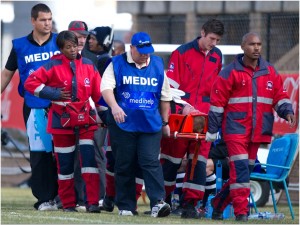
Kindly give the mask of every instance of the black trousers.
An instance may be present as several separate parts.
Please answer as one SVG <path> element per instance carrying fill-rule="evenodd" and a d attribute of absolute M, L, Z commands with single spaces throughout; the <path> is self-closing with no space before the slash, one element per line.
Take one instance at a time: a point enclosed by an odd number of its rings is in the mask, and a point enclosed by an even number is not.
<path fill-rule="evenodd" d="M 37 198 L 37 202 L 34 205 L 35 208 L 38 209 L 39 205 L 43 203 L 43 202 L 47 202 L 54 199 L 58 193 L 57 172 L 55 159 L 52 152 L 36 151 L 30 151 L 30 164 L 32 173 L 31 180 L 31 184 L 32 194 Z M 25 123 L 26 124 L 30 114 L 31 110 L 24 102 L 23 109 L 23 115 Z"/>
<path fill-rule="evenodd" d="M 108 131 L 108 129 L 106 128 L 99 128 L 95 131 L 94 138 L 95 153 L 96 161 L 98 166 L 100 179 L 100 190 L 99 195 L 100 199 L 103 199 L 105 195 L 106 183 L 105 172 L 106 174 L 106 158 L 105 153 L 102 148 L 104 145 L 106 135 Z"/>
<path fill-rule="evenodd" d="M 99 171 L 100 181 L 99 200 L 104 198 L 106 185 L 105 177 L 106 165 L 106 158 L 104 153 L 102 149 L 107 131 L 107 129 L 105 128 L 100 128 L 95 131 L 94 138 L 95 157 Z M 81 176 L 81 171 L 80 167 L 79 154 L 78 149 L 76 149 L 74 171 L 75 189 L 77 201 L 78 204 L 83 205 L 85 204 L 86 200 L 86 193 L 85 184 Z"/>
<path fill-rule="evenodd" d="M 44 202 L 47 202 L 54 199 L 58 193 L 57 175 L 56 168 L 56 164 L 54 159 L 52 153 L 42 152 L 36 152 L 32 151 L 30 154 L 30 162 L 32 174 L 31 179 L 31 184 L 32 194 L 36 197 L 38 201 L 34 205 L 35 208 L 38 209 L 39 205 Z"/>
<path fill-rule="evenodd" d="M 119 128 L 110 114 L 110 118 L 108 124 L 111 144 L 114 158 L 115 158 L 115 164 L 114 171 L 115 169 L 116 204 L 119 210 L 124 210 L 135 211 L 137 206 L 136 193 L 136 183 L 135 179 L 138 169 L 141 170 L 144 179 L 146 192 L 150 200 L 150 205 L 151 209 L 158 201 L 165 199 L 165 194 L 163 174 L 162 168 L 159 160 L 160 144 L 162 135 L 162 131 L 154 133 L 130 132 L 125 131 Z"/>
<path fill-rule="evenodd" d="M 79 156 L 79 150 L 77 146 L 75 151 L 74 170 L 74 181 L 76 197 L 76 203 L 80 205 L 85 205 L 86 199 L 86 194 L 85 183 L 81 176 L 81 170 Z"/>

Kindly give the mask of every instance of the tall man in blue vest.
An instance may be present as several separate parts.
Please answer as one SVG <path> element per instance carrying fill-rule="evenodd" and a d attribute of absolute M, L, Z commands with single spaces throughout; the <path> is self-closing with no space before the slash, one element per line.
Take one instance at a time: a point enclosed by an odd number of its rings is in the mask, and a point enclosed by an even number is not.
<path fill-rule="evenodd" d="M 136 215 L 137 200 L 136 199 L 135 177 L 138 164 L 142 172 L 145 184 L 146 192 L 150 200 L 150 206 L 152 211 L 151 216 L 156 217 L 164 217 L 169 215 L 170 211 L 170 205 L 164 202 L 165 194 L 162 168 L 159 161 L 160 143 L 162 135 L 170 136 L 170 129 L 168 125 L 168 118 L 170 107 L 171 96 L 169 83 L 164 71 L 163 61 L 160 57 L 150 54 L 154 52 L 150 37 L 147 33 L 140 32 L 133 35 L 129 52 L 113 57 L 111 62 L 106 69 L 103 75 L 101 85 L 101 91 L 105 101 L 109 107 L 109 112 L 105 119 L 109 130 L 112 149 L 115 160 L 115 177 L 116 195 L 115 200 L 119 210 L 119 215 L 124 216 L 131 216 Z"/>
<path fill-rule="evenodd" d="M 17 69 L 19 70 L 20 82 L 18 89 L 20 95 L 24 98 L 23 115 L 26 127 L 29 142 L 30 152 L 30 162 L 32 175 L 31 180 L 31 187 L 33 195 L 37 198 L 37 202 L 33 205 L 35 209 L 43 211 L 57 210 L 57 207 L 53 200 L 57 194 L 57 181 L 56 168 L 52 152 L 53 148 L 52 143 L 52 138 L 50 134 L 46 133 L 47 117 L 47 109 L 50 105 L 50 101 L 35 96 L 24 90 L 24 83 L 28 76 L 37 69 L 48 61 L 55 54 L 60 53 L 56 43 L 57 34 L 51 33 L 52 27 L 52 13 L 49 7 L 44 4 L 37 4 L 31 8 L 31 22 L 33 26 L 33 30 L 29 35 L 12 40 L 13 46 L 6 64 L 1 76 L 1 94 L 10 82 Z"/>

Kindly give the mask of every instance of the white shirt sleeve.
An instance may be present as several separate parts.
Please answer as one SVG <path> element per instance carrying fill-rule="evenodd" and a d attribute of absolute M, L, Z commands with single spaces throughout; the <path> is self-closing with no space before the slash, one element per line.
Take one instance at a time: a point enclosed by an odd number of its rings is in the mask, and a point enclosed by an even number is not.
<path fill-rule="evenodd" d="M 161 96 L 161 100 L 164 101 L 172 101 L 172 98 L 170 86 L 168 76 L 167 78 L 166 73 L 164 73 L 164 82 L 162 87 Z"/>
<path fill-rule="evenodd" d="M 114 72 L 113 66 L 113 62 L 111 62 L 107 67 L 102 77 L 101 82 L 100 88 L 101 92 L 108 89 L 113 90 L 116 86 L 116 82 Z"/>

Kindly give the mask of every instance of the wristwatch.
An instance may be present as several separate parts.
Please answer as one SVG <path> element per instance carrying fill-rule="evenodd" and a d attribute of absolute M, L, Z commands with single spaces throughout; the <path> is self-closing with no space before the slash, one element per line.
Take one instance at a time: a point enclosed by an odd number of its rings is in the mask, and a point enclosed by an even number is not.
<path fill-rule="evenodd" d="M 162 121 L 162 126 L 165 126 L 169 124 L 169 123 L 170 122 Z"/>

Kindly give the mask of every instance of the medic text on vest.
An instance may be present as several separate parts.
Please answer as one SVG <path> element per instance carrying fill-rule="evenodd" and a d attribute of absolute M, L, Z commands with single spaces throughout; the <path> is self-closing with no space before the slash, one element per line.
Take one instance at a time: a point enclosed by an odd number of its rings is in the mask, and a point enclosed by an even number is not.
<path fill-rule="evenodd" d="M 123 84 L 128 84 L 139 85 L 156 86 L 158 85 L 157 79 L 155 78 L 149 78 L 133 76 L 123 76 Z"/>
<path fill-rule="evenodd" d="M 52 57 L 52 56 L 60 53 L 60 51 L 55 51 L 54 54 L 51 50 L 50 52 L 46 52 L 33 54 L 26 56 L 25 55 L 25 60 L 26 64 L 28 63 L 42 61 L 47 60 Z"/>

